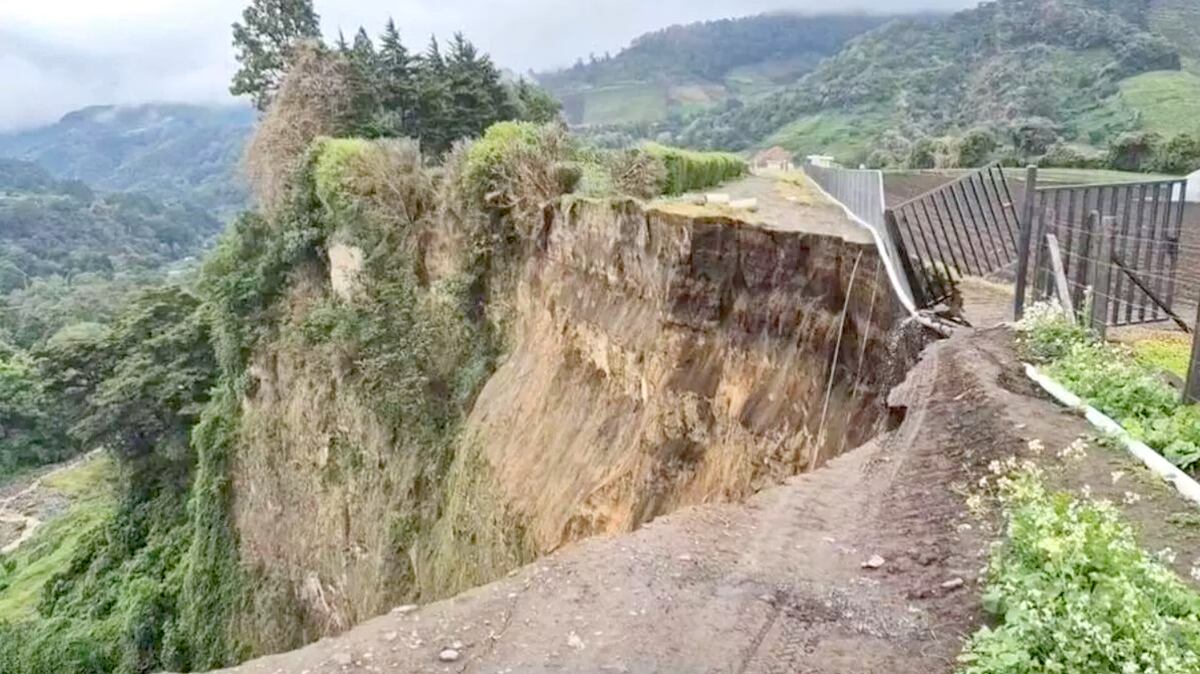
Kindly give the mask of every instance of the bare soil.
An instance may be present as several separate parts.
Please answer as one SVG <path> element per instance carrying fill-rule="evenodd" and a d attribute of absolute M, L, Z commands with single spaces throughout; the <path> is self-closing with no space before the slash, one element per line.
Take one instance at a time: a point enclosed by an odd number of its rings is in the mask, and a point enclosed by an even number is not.
<path fill-rule="evenodd" d="M 230 672 L 713 672 L 931 673 L 952 671 L 963 639 L 982 623 L 978 575 L 985 562 L 987 543 L 998 534 L 994 521 L 972 519 L 965 511 L 964 497 L 992 459 L 1028 454 L 1027 441 L 1039 437 L 1048 450 L 1040 456 L 1057 484 L 1121 502 L 1126 491 L 1137 491 L 1141 500 L 1127 508 L 1149 549 L 1174 548 L 1176 569 L 1185 576 L 1200 550 L 1197 512 L 1119 453 L 1093 444 L 1086 459 L 1063 462 L 1054 451 L 1091 432 L 1085 421 L 1041 396 L 1022 374 L 1007 330 L 966 332 L 932 347 L 890 401 L 901 421 L 894 431 L 829 463 L 825 468 L 763 492 L 744 504 L 699 506 L 664 517 L 631 534 L 585 541 L 560 551 L 500 581 L 436 604 L 402 609 L 299 651 L 251 662 Z M 876 555 L 884 561 L 878 569 L 863 566 Z"/>

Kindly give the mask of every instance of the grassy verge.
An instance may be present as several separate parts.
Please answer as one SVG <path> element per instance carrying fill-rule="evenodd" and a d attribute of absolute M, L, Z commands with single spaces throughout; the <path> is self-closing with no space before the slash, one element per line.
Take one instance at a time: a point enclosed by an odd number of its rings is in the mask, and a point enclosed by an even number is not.
<path fill-rule="evenodd" d="M 1054 304 L 1041 304 L 1033 306 L 1017 326 L 1023 356 L 1043 365 L 1049 374 L 1085 401 L 1121 423 L 1128 431 L 1184 470 L 1194 473 L 1200 466 L 1200 406 L 1182 404 L 1179 393 L 1160 376 L 1156 367 L 1148 365 L 1129 348 L 1100 342 L 1085 329 L 1069 323 Z"/>
<path fill-rule="evenodd" d="M 35 615 L 46 581 L 67 567 L 84 540 L 113 514 L 115 509 L 114 494 L 115 465 L 106 456 L 84 462 L 71 469 L 52 474 L 43 479 L 43 487 L 71 500 L 66 513 L 42 525 L 28 542 L 12 554 L 0 558 L 0 621 L 14 621 Z"/>
<path fill-rule="evenodd" d="M 986 572 L 985 609 L 998 620 L 996 626 L 982 628 L 971 637 L 959 659 L 961 674 L 1108 673 L 1156 672 L 1166 674 L 1200 671 L 1200 596 L 1161 563 L 1138 546 L 1132 529 L 1113 504 L 1047 492 L 1039 469 L 1028 464 L 999 479 L 999 499 L 1007 528 L 1004 540 L 994 546 Z"/>

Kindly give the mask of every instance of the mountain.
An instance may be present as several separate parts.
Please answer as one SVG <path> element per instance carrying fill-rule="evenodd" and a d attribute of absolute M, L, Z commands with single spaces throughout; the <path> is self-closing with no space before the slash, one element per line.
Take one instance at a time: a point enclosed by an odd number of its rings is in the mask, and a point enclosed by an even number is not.
<path fill-rule="evenodd" d="M 202 106 L 178 104 L 148 104 L 136 106 L 96 106 L 69 113 L 55 124 L 37 129 L 0 135 L 0 156 L 35 162 L 60 178 L 84 181 L 97 190 L 143 192 L 158 198 L 185 201 L 225 215 L 243 208 L 247 196 L 238 170 L 243 148 L 256 120 L 251 108 L 240 106 Z"/>
<path fill-rule="evenodd" d="M 792 85 L 759 100 L 710 113 L 688 123 L 654 129 L 658 137 L 694 146 L 745 149 L 778 144 L 797 152 L 833 153 L 845 161 L 885 165 L 901 163 L 919 146 L 929 148 L 928 156 L 950 153 L 949 148 L 971 130 L 978 130 L 1001 148 L 994 156 L 1024 159 L 1054 151 L 1080 157 L 1097 156 L 1124 133 L 1142 131 L 1171 136 L 1185 132 L 1200 133 L 1200 73 L 1183 68 L 1196 64 L 1195 29 L 1200 28 L 1200 13 L 1191 0 L 1000 0 L 942 18 L 894 21 L 853 39 L 839 52 Z"/>
<path fill-rule="evenodd" d="M 534 74 L 535 79 L 563 102 L 568 121 L 574 125 L 597 125 L 655 122 L 673 115 L 682 115 L 733 101 L 749 100 L 787 84 L 813 69 L 820 60 L 837 52 L 851 38 L 886 23 L 890 17 L 853 14 L 808 15 L 775 13 L 749 17 L 674 26 L 641 36 L 616 55 L 578 61 L 573 67 L 558 71 Z"/>

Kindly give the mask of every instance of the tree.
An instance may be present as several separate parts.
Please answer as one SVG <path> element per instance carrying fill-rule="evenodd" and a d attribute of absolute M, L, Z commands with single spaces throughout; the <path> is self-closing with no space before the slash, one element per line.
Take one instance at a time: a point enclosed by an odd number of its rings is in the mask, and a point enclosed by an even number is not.
<path fill-rule="evenodd" d="M 319 18 L 313 7 L 312 0 L 252 0 L 252 4 L 243 11 L 243 22 L 233 24 L 233 42 L 241 68 L 234 76 L 230 91 L 236 96 L 249 95 L 258 110 L 265 111 L 280 86 L 283 76 L 293 61 L 295 47 L 303 41 L 320 41 Z"/>
<path fill-rule="evenodd" d="M 1123 134 L 1110 144 L 1106 161 L 1110 169 L 1128 171 L 1141 171 L 1149 168 L 1161 142 L 1161 137 L 1158 133 L 1137 132 Z"/>
<path fill-rule="evenodd" d="M 531 84 L 523 78 L 518 81 L 513 90 L 518 110 L 518 117 L 522 120 L 542 124 L 560 120 L 562 106 L 560 102 L 543 89 Z"/>
<path fill-rule="evenodd" d="M 1154 161 L 1154 170 L 1164 173 L 1178 175 L 1186 175 L 1200 168 L 1200 140 L 1188 134 L 1179 134 L 1173 138 L 1159 149 Z"/>
<path fill-rule="evenodd" d="M 997 145 L 995 138 L 988 131 L 981 129 L 975 129 L 970 131 L 961 138 L 958 144 L 958 166 L 966 168 L 978 167 L 986 165 Z"/>
<path fill-rule="evenodd" d="M 379 76 L 379 95 L 382 119 L 379 124 L 385 135 L 416 136 L 415 126 L 417 119 L 417 84 L 415 80 L 414 60 L 403 43 L 393 20 L 389 18 L 381 40 L 378 58 Z"/>
<path fill-rule="evenodd" d="M 450 94 L 447 64 L 441 53 L 436 37 L 431 37 L 429 46 L 421 58 L 417 72 L 417 100 L 418 120 L 414 129 L 416 135 L 420 138 L 423 150 L 433 155 L 440 154 L 449 149 L 456 136 L 448 128 L 451 122 L 453 101 Z"/>

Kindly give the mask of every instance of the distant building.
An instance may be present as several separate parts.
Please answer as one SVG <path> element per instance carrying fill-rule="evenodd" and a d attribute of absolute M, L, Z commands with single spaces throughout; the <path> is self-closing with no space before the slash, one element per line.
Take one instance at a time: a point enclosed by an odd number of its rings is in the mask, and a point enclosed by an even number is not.
<path fill-rule="evenodd" d="M 1191 202 L 1200 203 L 1200 170 L 1199 170 L 1189 175 L 1188 179 L 1186 195 L 1186 201 Z"/>
<path fill-rule="evenodd" d="M 828 168 L 837 166 L 834 156 L 826 155 L 808 155 L 806 158 L 807 162 L 815 166 Z"/>
<path fill-rule="evenodd" d="M 755 169 L 770 169 L 791 170 L 793 167 L 793 154 L 780 146 L 776 146 L 762 151 L 753 157 L 752 164 Z"/>

